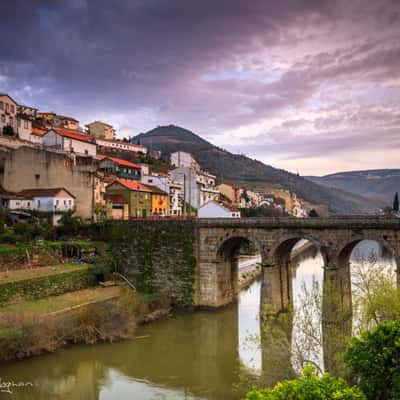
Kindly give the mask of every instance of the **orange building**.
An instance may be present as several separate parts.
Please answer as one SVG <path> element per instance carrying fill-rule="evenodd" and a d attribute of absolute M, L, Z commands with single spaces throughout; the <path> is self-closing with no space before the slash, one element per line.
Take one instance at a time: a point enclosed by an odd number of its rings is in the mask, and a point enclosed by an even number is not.
<path fill-rule="evenodd" d="M 152 207 L 151 214 L 154 216 L 162 216 L 169 215 L 169 194 L 158 188 L 159 187 L 148 185 L 144 185 L 151 190 Z"/>

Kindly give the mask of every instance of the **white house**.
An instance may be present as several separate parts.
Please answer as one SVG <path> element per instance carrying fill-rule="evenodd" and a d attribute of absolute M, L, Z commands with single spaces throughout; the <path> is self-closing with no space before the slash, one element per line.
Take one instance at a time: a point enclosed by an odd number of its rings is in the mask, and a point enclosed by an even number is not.
<path fill-rule="evenodd" d="M 183 185 L 173 182 L 169 184 L 170 206 L 170 214 L 173 216 L 182 215 L 184 212 L 184 190 Z"/>
<path fill-rule="evenodd" d="M 50 212 L 54 213 L 53 218 L 53 224 L 56 225 L 64 212 L 73 211 L 75 206 L 75 196 L 65 189 L 63 188 L 44 188 L 42 189 L 27 189 L 17 193 L 8 199 L 8 208 L 14 210 L 35 210 L 45 212 Z"/>
<path fill-rule="evenodd" d="M 240 218 L 240 212 L 237 208 L 233 206 L 223 202 L 219 202 L 212 200 L 198 208 L 198 218 Z"/>
<path fill-rule="evenodd" d="M 126 151 L 136 153 L 140 153 L 146 156 L 147 152 L 147 148 L 141 145 L 135 144 L 128 142 L 120 140 L 111 139 L 95 138 L 96 144 L 99 150 L 112 151 Z"/>
<path fill-rule="evenodd" d="M 184 192 L 185 202 L 190 204 L 193 207 L 197 209 L 211 200 L 218 201 L 220 197 L 220 192 L 215 186 L 215 176 L 200 170 L 197 171 L 192 168 L 182 167 L 169 171 L 173 181 L 183 185 L 184 187 Z"/>
<path fill-rule="evenodd" d="M 89 136 L 76 132 L 69 131 L 53 128 L 44 134 L 42 138 L 42 142 L 45 147 L 47 147 L 63 151 L 96 157 L 96 145 Z"/>

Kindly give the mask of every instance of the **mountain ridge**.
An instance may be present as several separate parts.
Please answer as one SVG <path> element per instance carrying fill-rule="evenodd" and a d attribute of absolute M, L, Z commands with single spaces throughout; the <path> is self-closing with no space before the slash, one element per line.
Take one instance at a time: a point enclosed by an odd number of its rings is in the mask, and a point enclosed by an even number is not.
<path fill-rule="evenodd" d="M 324 187 L 282 169 L 278 169 L 243 155 L 234 154 L 214 145 L 191 131 L 174 125 L 160 126 L 149 131 L 135 136 L 132 140 L 148 147 L 152 150 L 161 150 L 164 158 L 173 152 L 181 150 L 191 153 L 195 158 L 201 167 L 216 175 L 222 180 L 230 183 L 245 182 L 249 185 L 249 189 L 254 185 L 272 185 L 293 191 L 302 199 L 315 204 L 324 204 L 328 206 L 331 212 L 344 214 L 371 213 L 379 207 L 379 202 L 367 199 L 361 196 L 338 189 Z"/>
<path fill-rule="evenodd" d="M 373 199 L 380 202 L 384 206 L 391 206 L 395 192 L 400 190 L 400 169 L 372 169 L 370 170 L 364 170 L 346 171 L 334 173 L 322 176 L 307 176 L 305 178 L 317 184 L 341 189 L 353 193 L 358 194 L 364 197 Z"/>

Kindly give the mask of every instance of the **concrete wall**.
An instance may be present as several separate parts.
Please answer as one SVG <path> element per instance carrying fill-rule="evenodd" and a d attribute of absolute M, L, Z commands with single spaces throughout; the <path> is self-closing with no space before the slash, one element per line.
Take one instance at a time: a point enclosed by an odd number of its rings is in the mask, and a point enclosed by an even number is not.
<path fill-rule="evenodd" d="M 80 216 L 83 220 L 90 221 L 93 215 L 94 199 L 94 178 L 97 162 L 89 157 L 76 157 L 76 163 L 66 155 L 24 146 L 14 150 L 0 150 L 0 164 L 2 171 L 0 169 L 0 184 L 6 190 L 12 192 L 18 192 L 25 189 L 65 187 L 69 192 L 75 196 L 76 215 Z"/>

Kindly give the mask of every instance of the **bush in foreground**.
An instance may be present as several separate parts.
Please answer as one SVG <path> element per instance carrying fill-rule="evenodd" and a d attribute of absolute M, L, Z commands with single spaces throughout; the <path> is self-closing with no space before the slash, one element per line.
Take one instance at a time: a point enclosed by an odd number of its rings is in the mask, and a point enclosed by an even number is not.
<path fill-rule="evenodd" d="M 368 399 L 375 400 L 396 400 L 400 399 L 400 320 L 383 323 L 373 330 L 363 332 L 360 338 L 353 338 L 345 355 L 345 361 L 351 372 L 358 382 L 360 387 L 366 394 Z"/>
<path fill-rule="evenodd" d="M 330 376 L 329 374 L 325 374 L 320 378 L 311 366 L 304 367 L 302 376 L 293 380 L 287 380 L 279 383 L 272 389 L 253 389 L 251 392 L 247 393 L 246 400 L 366 400 L 365 395 L 357 388 L 349 387 L 344 380 Z"/>

